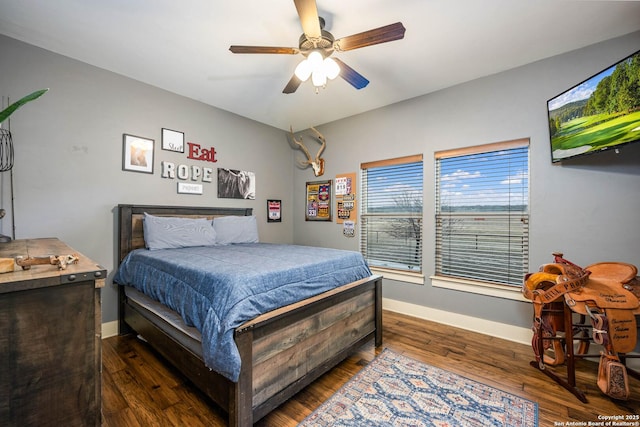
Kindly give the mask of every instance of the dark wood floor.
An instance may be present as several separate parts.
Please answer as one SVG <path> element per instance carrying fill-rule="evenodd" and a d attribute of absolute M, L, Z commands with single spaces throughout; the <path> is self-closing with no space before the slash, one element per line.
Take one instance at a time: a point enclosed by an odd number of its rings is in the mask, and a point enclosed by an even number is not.
<path fill-rule="evenodd" d="M 376 350 L 372 344 L 367 345 L 256 424 L 260 426 L 294 426 L 308 415 L 386 347 L 421 361 L 456 373 L 539 403 L 539 427 L 566 425 L 571 421 L 596 422 L 603 416 L 640 415 L 640 381 L 630 377 L 631 397 L 626 401 L 614 401 L 601 393 L 595 383 L 596 363 L 584 360 L 578 361 L 577 384 L 586 393 L 589 403 L 584 405 L 570 393 L 529 365 L 533 353 L 531 347 L 386 311 L 384 315 L 384 345 Z M 226 426 L 226 415 L 143 343 L 131 335 L 103 339 L 102 407 L 104 427 L 159 426 Z"/>

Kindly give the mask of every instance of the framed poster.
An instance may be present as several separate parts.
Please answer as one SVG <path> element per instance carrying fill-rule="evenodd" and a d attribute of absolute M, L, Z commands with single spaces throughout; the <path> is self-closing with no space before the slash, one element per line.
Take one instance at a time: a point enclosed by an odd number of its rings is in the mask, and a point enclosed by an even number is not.
<path fill-rule="evenodd" d="M 123 134 L 123 159 L 122 170 L 153 174 L 154 152 L 154 140 L 137 136 L 127 134 Z"/>
<path fill-rule="evenodd" d="M 267 200 L 267 222 L 281 222 L 282 219 L 281 214 L 281 200 Z"/>
<path fill-rule="evenodd" d="M 331 204 L 332 198 L 332 180 L 323 181 L 307 182 L 306 185 L 306 198 L 305 196 L 306 208 L 305 219 L 308 221 L 331 221 L 332 217 L 332 208 Z"/>
<path fill-rule="evenodd" d="M 165 150 L 179 152 L 184 153 L 184 134 L 185 133 L 165 128 L 162 128 L 162 149 Z"/>
<path fill-rule="evenodd" d="M 218 168 L 218 198 L 225 198 L 246 199 L 255 200 L 255 173 L 236 169 Z"/>
<path fill-rule="evenodd" d="M 337 211 L 336 223 L 340 224 L 344 221 L 352 221 L 354 224 L 357 220 L 356 180 L 356 173 L 345 173 L 347 174 L 337 175 L 335 181 L 336 213 Z"/>

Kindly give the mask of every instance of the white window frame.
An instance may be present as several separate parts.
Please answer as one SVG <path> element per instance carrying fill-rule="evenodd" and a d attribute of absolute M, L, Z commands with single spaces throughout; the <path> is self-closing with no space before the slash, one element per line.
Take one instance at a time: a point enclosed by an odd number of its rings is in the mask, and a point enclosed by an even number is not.
<path fill-rule="evenodd" d="M 360 245 L 361 251 L 369 263 L 370 268 L 374 273 L 382 274 L 385 278 L 417 284 L 424 284 L 423 263 L 423 257 L 422 250 L 424 243 L 424 232 L 423 228 L 424 218 L 424 186 L 423 177 L 424 173 L 423 154 L 414 155 L 378 161 L 362 163 L 360 167 L 361 173 L 361 195 L 360 200 L 361 204 L 360 215 Z M 419 162 L 421 164 L 420 191 L 422 205 L 419 213 L 414 210 L 401 213 L 388 214 L 376 212 L 368 212 L 367 207 L 367 192 L 369 188 L 368 174 L 371 169 L 395 166 L 414 164 Z M 395 268 L 382 262 L 377 266 L 374 260 L 368 259 L 367 248 L 367 225 L 370 221 L 380 220 L 385 218 L 412 219 L 416 219 L 419 226 L 420 241 L 419 250 L 419 265 L 416 270 L 411 270 Z"/>
<path fill-rule="evenodd" d="M 522 296 L 521 288 L 514 283 L 509 284 L 494 282 L 484 279 L 443 274 L 442 258 L 440 252 L 442 234 L 438 228 L 443 214 L 440 210 L 440 205 L 442 194 L 442 176 L 439 162 L 444 159 L 462 158 L 464 156 L 470 156 L 475 154 L 500 153 L 508 150 L 526 148 L 526 212 L 514 213 L 517 221 L 523 222 L 523 230 L 518 231 L 525 233 L 521 249 L 514 249 L 515 253 L 522 257 L 522 269 L 524 274 L 528 268 L 528 248 L 529 198 L 530 194 L 529 185 L 529 168 L 530 164 L 529 151 L 529 138 L 515 140 L 437 152 L 435 154 L 435 174 L 436 186 L 435 220 L 436 246 L 434 275 L 430 277 L 432 286 L 479 294 L 523 301 L 528 301 Z M 505 166 L 505 172 L 510 171 L 510 166 Z"/>

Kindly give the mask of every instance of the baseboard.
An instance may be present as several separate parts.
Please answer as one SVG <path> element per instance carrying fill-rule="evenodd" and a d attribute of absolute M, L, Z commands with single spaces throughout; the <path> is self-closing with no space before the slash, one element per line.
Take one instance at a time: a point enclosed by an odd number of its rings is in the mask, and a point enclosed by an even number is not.
<path fill-rule="evenodd" d="M 530 345 L 532 336 L 531 328 L 526 328 L 509 325 L 456 313 L 449 312 L 428 307 L 385 298 L 383 298 L 383 309 L 455 327 L 519 343 Z"/>
<path fill-rule="evenodd" d="M 119 330 L 118 321 L 112 321 L 110 322 L 102 323 L 101 334 L 102 332 L 102 339 L 107 338 L 115 336 L 119 334 Z"/>

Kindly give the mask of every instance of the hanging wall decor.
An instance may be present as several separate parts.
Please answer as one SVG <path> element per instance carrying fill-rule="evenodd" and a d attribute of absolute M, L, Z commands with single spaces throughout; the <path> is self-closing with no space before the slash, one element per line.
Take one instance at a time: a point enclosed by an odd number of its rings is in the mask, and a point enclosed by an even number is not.
<path fill-rule="evenodd" d="M 154 140 L 146 138 L 127 134 L 123 134 L 123 163 L 122 170 L 153 174 L 154 152 Z"/>
<path fill-rule="evenodd" d="M 267 200 L 267 222 L 282 222 L 281 209 L 282 204 L 281 200 Z"/>
<path fill-rule="evenodd" d="M 331 201 L 332 199 L 332 180 L 323 181 L 306 182 L 306 195 L 305 199 L 306 203 L 306 210 L 305 219 L 308 221 L 331 221 L 332 217 Z"/>
<path fill-rule="evenodd" d="M 162 128 L 162 149 L 164 150 L 184 153 L 184 134 L 185 133 L 165 128 Z"/>
<path fill-rule="evenodd" d="M 335 185 L 336 206 L 337 214 L 336 222 L 340 224 L 347 220 L 355 223 L 357 219 L 356 183 L 356 173 L 348 173 L 336 176 Z"/>
<path fill-rule="evenodd" d="M 218 198 L 250 199 L 255 200 L 255 173 L 251 172 L 233 169 L 218 168 Z"/>

